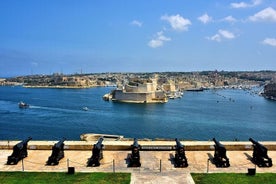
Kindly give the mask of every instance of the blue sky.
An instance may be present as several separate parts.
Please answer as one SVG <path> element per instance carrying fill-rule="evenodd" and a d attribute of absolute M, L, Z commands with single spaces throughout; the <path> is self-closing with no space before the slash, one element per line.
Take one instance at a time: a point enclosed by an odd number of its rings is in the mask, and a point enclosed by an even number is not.
<path fill-rule="evenodd" d="M 150 72 L 220 70 L 233 71 L 276 70 L 276 0 L 270 0 L 151 0 L 35 0 L 0 0 L 0 77 L 34 74 L 51 74 L 57 72 L 61 72 L 65 74 L 80 73 L 119 72 Z"/>

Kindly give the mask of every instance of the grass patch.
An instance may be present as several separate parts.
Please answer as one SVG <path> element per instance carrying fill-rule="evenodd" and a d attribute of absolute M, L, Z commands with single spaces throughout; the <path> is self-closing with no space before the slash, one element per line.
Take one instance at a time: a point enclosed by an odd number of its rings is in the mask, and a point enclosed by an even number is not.
<path fill-rule="evenodd" d="M 197 173 L 191 173 L 192 176 L 196 184 L 211 184 L 209 183 L 216 184 L 276 184 L 276 174 L 274 173 L 258 173 L 254 176 L 250 176 L 246 174 L 238 173 L 211 173 L 207 174 Z"/>
<path fill-rule="evenodd" d="M 0 183 L 3 184 L 18 184 L 16 183 L 25 184 L 38 184 L 36 183 L 43 184 L 61 184 L 66 183 L 66 184 L 70 183 L 79 184 L 93 183 L 102 184 L 129 184 L 130 182 L 131 174 L 129 173 L 81 173 L 69 174 L 62 172 L 0 172 Z"/>

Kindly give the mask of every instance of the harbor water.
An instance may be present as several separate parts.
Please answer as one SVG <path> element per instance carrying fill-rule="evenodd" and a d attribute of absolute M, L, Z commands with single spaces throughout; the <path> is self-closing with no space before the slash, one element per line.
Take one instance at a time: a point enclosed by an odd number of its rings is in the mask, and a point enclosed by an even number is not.
<path fill-rule="evenodd" d="M 24 139 L 30 136 L 35 140 L 56 140 L 64 137 L 70 140 L 80 140 L 80 135 L 84 133 L 96 133 L 121 135 L 131 138 L 147 138 L 151 139 L 160 138 L 171 139 L 178 138 L 184 140 L 211 140 L 214 136 L 219 140 L 247 140 L 251 137 L 257 140 L 276 141 L 276 102 L 269 100 L 257 95 L 258 89 L 247 90 L 235 89 L 230 89 L 208 90 L 201 92 L 185 92 L 182 98 L 174 99 L 164 104 L 137 104 L 117 103 L 109 102 L 102 100 L 102 96 L 114 89 L 109 87 L 102 87 L 86 89 L 61 89 L 39 88 L 24 88 L 20 86 L 2 86 L 0 89 L 0 140 L 7 140 Z M 29 104 L 29 108 L 19 108 L 18 104 L 21 100 Z"/>

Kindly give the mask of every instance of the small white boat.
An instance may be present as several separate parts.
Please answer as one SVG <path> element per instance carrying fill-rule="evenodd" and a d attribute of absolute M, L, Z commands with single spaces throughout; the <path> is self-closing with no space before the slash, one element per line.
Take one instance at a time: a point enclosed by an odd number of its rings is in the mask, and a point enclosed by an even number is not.
<path fill-rule="evenodd" d="M 89 110 L 88 107 L 83 107 L 82 110 L 87 111 Z"/>
<path fill-rule="evenodd" d="M 19 102 L 18 106 L 19 104 L 19 108 L 28 108 L 29 106 L 30 105 L 26 103 L 21 101 L 22 102 Z"/>

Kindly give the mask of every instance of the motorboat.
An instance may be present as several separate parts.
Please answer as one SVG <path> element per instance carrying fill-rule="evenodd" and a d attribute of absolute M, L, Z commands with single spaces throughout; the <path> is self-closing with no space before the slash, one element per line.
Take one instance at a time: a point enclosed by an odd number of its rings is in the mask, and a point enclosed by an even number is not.
<path fill-rule="evenodd" d="M 87 111 L 89 110 L 88 107 L 83 107 L 82 110 Z"/>
<path fill-rule="evenodd" d="M 28 108 L 29 106 L 30 105 L 26 103 L 21 101 L 22 102 L 19 102 L 18 106 L 19 104 L 19 108 Z"/>

